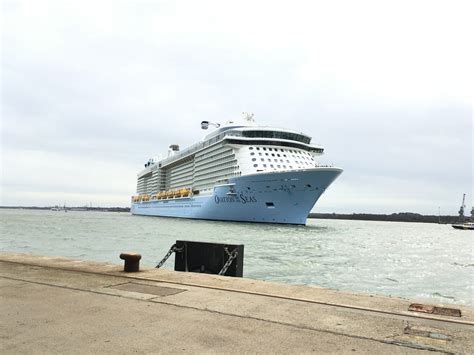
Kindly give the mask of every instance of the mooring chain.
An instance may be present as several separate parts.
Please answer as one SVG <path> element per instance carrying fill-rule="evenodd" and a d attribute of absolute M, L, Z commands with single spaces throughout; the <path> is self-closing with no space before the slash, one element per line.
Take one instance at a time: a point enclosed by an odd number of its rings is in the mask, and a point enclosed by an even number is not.
<path fill-rule="evenodd" d="M 221 270 L 218 274 L 219 275 L 224 275 L 229 267 L 232 263 L 234 259 L 238 256 L 238 253 L 237 248 L 235 249 L 231 252 L 229 252 L 227 247 L 224 247 L 224 250 L 229 257 L 229 258 Z"/>
<path fill-rule="evenodd" d="M 171 255 L 172 253 L 176 252 L 180 252 L 184 249 L 182 248 L 178 248 L 177 249 L 176 244 L 173 244 L 168 252 L 163 259 L 159 262 L 155 268 L 160 268 L 167 260 Z"/>

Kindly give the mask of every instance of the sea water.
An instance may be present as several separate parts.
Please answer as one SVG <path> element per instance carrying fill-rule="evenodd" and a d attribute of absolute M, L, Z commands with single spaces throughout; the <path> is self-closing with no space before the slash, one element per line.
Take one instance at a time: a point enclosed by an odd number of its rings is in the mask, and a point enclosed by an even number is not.
<path fill-rule="evenodd" d="M 118 257 L 121 252 L 138 252 L 142 254 L 142 265 L 153 267 L 159 262 L 176 240 L 193 240 L 245 245 L 244 277 L 286 283 L 312 285 L 341 290 L 427 300 L 433 302 L 474 305 L 474 231 L 454 230 L 450 225 L 415 223 L 308 219 L 307 226 L 298 226 L 191 220 L 157 217 L 134 216 L 128 213 L 61 211 L 2 209 L 0 213 L 0 251 L 16 252 L 118 263 L 122 262 Z M 174 268 L 174 261 L 172 256 L 163 266 L 170 269 Z"/>

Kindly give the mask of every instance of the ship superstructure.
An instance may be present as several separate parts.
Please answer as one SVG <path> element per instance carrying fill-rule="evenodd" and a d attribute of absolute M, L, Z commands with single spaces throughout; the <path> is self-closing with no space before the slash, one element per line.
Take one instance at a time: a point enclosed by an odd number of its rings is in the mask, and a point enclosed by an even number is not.
<path fill-rule="evenodd" d="M 318 165 L 317 159 L 324 151 L 322 147 L 311 143 L 311 137 L 302 133 L 291 130 L 272 127 L 256 126 L 250 116 L 246 124 L 235 124 L 231 122 L 213 131 L 200 142 L 181 151 L 177 145 L 170 145 L 168 157 L 162 160 L 150 159 L 145 165 L 145 169 L 138 174 L 137 189 L 138 196 L 132 197 L 132 214 L 180 217 L 219 220 L 305 224 L 307 215 L 319 197 L 334 179 L 341 173 L 342 169 Z M 201 125 L 205 128 L 209 127 L 209 122 L 203 121 Z"/>

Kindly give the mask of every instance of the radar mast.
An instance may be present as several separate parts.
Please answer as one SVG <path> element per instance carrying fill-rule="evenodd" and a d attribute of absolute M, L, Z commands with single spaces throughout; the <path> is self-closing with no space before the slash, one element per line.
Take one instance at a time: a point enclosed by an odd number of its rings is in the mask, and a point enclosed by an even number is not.
<path fill-rule="evenodd" d="M 247 123 L 252 124 L 255 122 L 254 117 L 253 119 L 254 115 L 253 113 L 250 114 L 246 112 L 242 112 L 243 118 Z"/>

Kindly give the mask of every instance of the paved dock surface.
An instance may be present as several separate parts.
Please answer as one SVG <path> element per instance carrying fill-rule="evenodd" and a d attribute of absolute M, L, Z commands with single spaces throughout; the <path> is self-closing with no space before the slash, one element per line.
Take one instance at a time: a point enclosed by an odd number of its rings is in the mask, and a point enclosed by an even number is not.
<path fill-rule="evenodd" d="M 461 309 L 462 317 L 443 316 L 407 311 L 412 301 L 394 298 L 346 293 L 314 287 L 289 285 L 246 279 L 149 269 L 134 273 L 124 273 L 121 265 L 116 265 L 0 252 L 0 354 L 35 353 L 112 353 L 241 352 L 290 353 L 313 352 L 417 353 L 429 351 L 447 353 L 474 353 L 474 309 L 448 304 L 447 306 Z"/>

